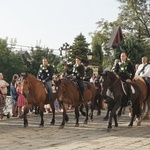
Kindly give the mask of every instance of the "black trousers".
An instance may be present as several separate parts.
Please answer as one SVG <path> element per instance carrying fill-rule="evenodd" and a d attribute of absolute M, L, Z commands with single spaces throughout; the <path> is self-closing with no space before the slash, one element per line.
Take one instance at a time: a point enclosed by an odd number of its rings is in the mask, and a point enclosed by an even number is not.
<path fill-rule="evenodd" d="M 82 96 L 84 95 L 84 84 L 82 79 L 78 80 L 77 81 L 79 88 L 80 91 Z"/>
<path fill-rule="evenodd" d="M 132 96 L 131 83 L 130 82 L 126 82 L 124 83 L 126 88 L 127 88 L 127 95 L 128 101 L 132 101 Z"/>

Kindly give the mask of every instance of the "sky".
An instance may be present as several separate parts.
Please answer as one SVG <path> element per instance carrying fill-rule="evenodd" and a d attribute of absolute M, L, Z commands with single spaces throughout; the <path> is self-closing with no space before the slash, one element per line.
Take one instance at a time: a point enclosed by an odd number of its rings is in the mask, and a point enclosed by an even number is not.
<path fill-rule="evenodd" d="M 103 18 L 109 21 L 115 21 L 118 16 L 120 3 L 115 0 L 0 0 L 0 17 L 1 21 L 0 26 L 0 38 L 4 38 L 8 37 L 8 42 L 12 38 L 17 40 L 17 45 L 34 46 L 38 45 L 42 47 L 47 47 L 57 50 L 66 42 L 71 45 L 74 41 L 75 37 L 82 33 L 85 37 L 87 42 L 90 43 L 92 39 L 89 35 L 90 32 L 94 32 L 97 28 L 96 22 L 100 21 Z"/>

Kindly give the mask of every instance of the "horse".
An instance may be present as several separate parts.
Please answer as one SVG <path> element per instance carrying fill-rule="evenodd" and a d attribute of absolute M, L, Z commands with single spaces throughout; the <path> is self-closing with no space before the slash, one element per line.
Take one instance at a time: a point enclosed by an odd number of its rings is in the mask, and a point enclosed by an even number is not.
<path fill-rule="evenodd" d="M 141 76 L 135 75 L 134 80 L 133 78 L 133 82 L 134 82 L 139 85 L 142 91 L 141 96 L 142 97 L 140 103 L 141 108 L 143 111 L 144 113 L 145 109 L 145 103 L 147 103 L 148 107 L 147 111 L 145 115 L 144 117 L 143 115 L 143 119 L 150 119 L 150 95 L 149 94 L 150 90 L 149 92 L 150 89 L 149 89 L 147 84 L 143 78 Z"/>
<path fill-rule="evenodd" d="M 89 108 L 88 103 L 91 103 L 91 120 L 93 119 L 94 101 L 96 93 L 95 87 L 92 83 L 85 81 L 84 82 L 84 87 L 85 85 L 84 92 L 84 102 L 80 101 L 80 93 L 79 88 L 76 82 L 74 82 L 66 78 L 60 78 L 62 79 L 54 80 L 54 81 L 57 91 L 57 96 L 62 105 L 63 109 L 63 118 L 62 122 L 60 126 L 60 128 L 64 128 L 65 122 L 66 112 L 66 108 L 65 110 L 64 104 L 69 104 L 75 107 L 75 112 L 76 122 L 75 127 L 78 127 L 79 125 L 79 111 L 78 107 L 80 104 L 80 110 L 82 114 L 82 115 L 86 115 L 86 120 L 85 118 L 84 123 L 87 124 L 88 120 L 88 112 Z M 82 111 L 83 105 L 84 105 L 86 109 L 86 113 Z"/>
<path fill-rule="evenodd" d="M 43 112 L 45 103 L 46 104 L 48 104 L 47 99 L 48 101 L 48 94 L 45 87 L 41 81 L 37 80 L 37 78 L 31 74 L 27 73 L 21 73 L 22 81 L 20 82 L 23 82 L 23 87 L 22 92 L 24 96 L 25 94 L 26 101 L 27 101 L 25 105 L 24 112 L 24 127 L 27 127 L 28 125 L 27 115 L 28 111 L 29 110 L 31 106 L 39 106 L 40 116 L 41 116 L 40 127 L 43 127 L 44 125 Z M 51 101 L 50 103 L 52 110 L 52 116 L 51 125 L 54 125 L 55 123 L 55 112 L 54 101 Z M 53 100 L 56 99 L 56 94 L 53 94 Z"/>
<path fill-rule="evenodd" d="M 127 97 L 126 97 L 124 89 L 123 89 L 121 80 L 114 74 L 114 72 L 107 70 L 106 69 L 104 73 L 100 73 L 101 77 L 100 81 L 101 87 L 101 92 L 103 96 L 103 97 L 107 97 L 107 92 L 109 91 L 111 94 L 111 99 L 112 100 L 108 101 L 108 110 L 111 111 L 108 124 L 107 130 L 110 131 L 112 128 L 112 118 L 114 118 L 115 123 L 115 127 L 118 127 L 117 117 L 116 112 L 119 108 L 120 107 L 124 108 L 123 107 L 127 106 Z M 132 91 L 132 107 L 133 113 L 131 119 L 131 120 L 128 126 L 131 127 L 133 126 L 133 122 L 136 115 L 137 117 L 137 118 L 141 118 L 141 110 L 140 106 L 141 92 L 142 92 L 140 87 L 135 83 L 131 82 L 131 86 L 134 90 L 134 94 Z M 139 119 L 139 121 L 137 125 L 139 125 L 141 124 L 141 120 Z"/>
<path fill-rule="evenodd" d="M 97 109 L 97 115 L 101 115 L 102 104 L 103 102 L 103 98 L 101 94 L 101 87 L 99 83 L 100 77 L 99 75 L 98 77 L 96 77 L 93 84 L 95 85 L 96 93 L 94 104 L 94 107 L 98 108 Z"/>

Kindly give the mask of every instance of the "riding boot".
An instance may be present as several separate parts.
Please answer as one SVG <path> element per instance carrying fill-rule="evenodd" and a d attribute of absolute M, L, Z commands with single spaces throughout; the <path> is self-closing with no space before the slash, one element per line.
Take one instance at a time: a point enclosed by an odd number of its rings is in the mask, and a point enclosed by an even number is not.
<path fill-rule="evenodd" d="M 84 102 L 84 91 L 81 91 L 80 94 L 80 101 L 83 102 Z"/>
<path fill-rule="evenodd" d="M 132 106 L 132 95 L 131 84 L 129 83 L 127 83 L 128 91 L 128 99 L 127 106 Z"/>
<path fill-rule="evenodd" d="M 80 101 L 83 102 L 84 102 L 84 96 L 83 92 L 81 92 L 80 97 Z"/>

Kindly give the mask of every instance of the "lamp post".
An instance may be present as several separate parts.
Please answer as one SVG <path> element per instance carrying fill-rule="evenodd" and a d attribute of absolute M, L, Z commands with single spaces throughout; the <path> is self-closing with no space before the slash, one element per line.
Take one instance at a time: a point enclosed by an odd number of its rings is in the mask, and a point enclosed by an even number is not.
<path fill-rule="evenodd" d="M 90 50 L 87 54 L 87 57 L 89 61 L 89 65 L 91 65 L 91 61 L 93 57 L 93 54 Z"/>
<path fill-rule="evenodd" d="M 65 51 L 65 60 L 68 61 L 68 51 L 70 51 L 71 47 L 66 41 L 62 46 L 63 47 L 60 47 L 59 51 L 60 49 L 60 56 L 63 57 L 63 51 Z"/>

